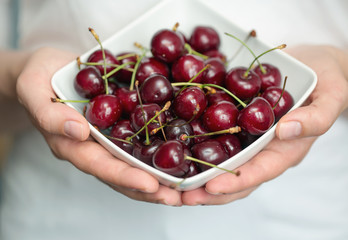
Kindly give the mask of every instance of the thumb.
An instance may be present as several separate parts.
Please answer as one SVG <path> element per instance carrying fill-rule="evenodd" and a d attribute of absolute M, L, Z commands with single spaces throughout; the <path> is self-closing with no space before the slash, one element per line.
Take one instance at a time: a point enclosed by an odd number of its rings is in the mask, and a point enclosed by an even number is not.
<path fill-rule="evenodd" d="M 60 68 L 69 62 L 73 60 L 75 56 L 70 53 L 48 48 L 44 48 L 37 51 L 31 58 L 22 72 L 17 81 L 17 94 L 19 100 L 27 110 L 35 125 L 41 130 L 53 134 L 63 135 L 81 141 L 87 139 L 89 135 L 89 126 L 87 120 L 79 113 L 75 110 L 64 104 L 58 103 L 52 103 L 50 99 L 56 96 L 51 86 L 51 79 L 54 73 Z"/>

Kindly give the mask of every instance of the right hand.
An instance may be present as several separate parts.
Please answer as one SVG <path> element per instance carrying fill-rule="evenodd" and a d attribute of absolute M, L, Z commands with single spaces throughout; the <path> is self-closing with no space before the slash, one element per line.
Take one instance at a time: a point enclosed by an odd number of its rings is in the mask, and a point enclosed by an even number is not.
<path fill-rule="evenodd" d="M 55 97 L 50 81 L 53 75 L 57 70 L 77 57 L 76 55 L 58 50 L 49 48 L 44 48 L 37 51 L 31 56 L 19 77 L 16 85 L 19 102 L 26 108 L 33 123 L 39 130 L 45 138 L 49 146 L 56 157 L 69 161 L 80 170 L 88 174 L 91 174 L 117 191 L 133 199 L 142 201 L 172 205 L 181 205 L 181 193 L 177 191 L 164 186 L 160 185 L 157 179 L 144 171 L 131 166 L 115 157 L 99 144 L 92 140 L 89 136 L 90 132 L 87 120 L 78 112 L 64 104 L 56 103 L 51 103 L 50 98 Z"/>

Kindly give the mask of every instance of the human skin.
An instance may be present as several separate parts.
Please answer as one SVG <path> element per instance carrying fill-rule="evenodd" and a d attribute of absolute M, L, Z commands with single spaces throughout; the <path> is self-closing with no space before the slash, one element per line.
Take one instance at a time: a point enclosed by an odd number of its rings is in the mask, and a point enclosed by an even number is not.
<path fill-rule="evenodd" d="M 312 68 L 318 75 L 318 84 L 314 91 L 303 106 L 285 115 L 279 122 L 276 129 L 276 136 L 266 148 L 245 164 L 237 169 L 243 173 L 238 177 L 229 173 L 225 173 L 211 180 L 203 187 L 188 192 L 179 192 L 162 185 L 151 175 L 116 158 L 90 137 L 88 123 L 82 115 L 64 104 L 51 103 L 50 98 L 56 97 L 50 84 L 51 78 L 56 71 L 69 62 L 76 58 L 76 54 L 50 48 L 43 48 L 31 53 L 2 51 L 0 55 L 0 82 L 0 98 L 3 104 L 12 104 L 12 111 L 27 112 L 30 120 L 44 136 L 53 153 L 57 158 L 69 161 L 80 170 L 97 178 L 115 190 L 135 200 L 178 206 L 185 205 L 216 205 L 225 204 L 246 197 L 260 185 L 277 177 L 285 171 L 301 162 L 316 139 L 330 128 L 337 118 L 348 107 L 348 70 L 342 66 L 348 65 L 348 54 L 342 50 L 329 46 L 300 46 L 286 51 Z M 0 123 L 10 125 L 19 123 L 15 120 Z M 0 113 L 4 114 L 3 110 L 0 106 Z"/>

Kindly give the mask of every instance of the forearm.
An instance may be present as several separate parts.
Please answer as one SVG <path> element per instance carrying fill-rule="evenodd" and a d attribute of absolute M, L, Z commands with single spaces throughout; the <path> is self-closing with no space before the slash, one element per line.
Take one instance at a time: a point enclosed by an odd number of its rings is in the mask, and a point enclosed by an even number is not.
<path fill-rule="evenodd" d="M 6 99 L 11 100 L 16 98 L 16 83 L 17 79 L 30 55 L 28 52 L 18 51 L 4 50 L 0 50 L 0 98 L 3 102 Z"/>

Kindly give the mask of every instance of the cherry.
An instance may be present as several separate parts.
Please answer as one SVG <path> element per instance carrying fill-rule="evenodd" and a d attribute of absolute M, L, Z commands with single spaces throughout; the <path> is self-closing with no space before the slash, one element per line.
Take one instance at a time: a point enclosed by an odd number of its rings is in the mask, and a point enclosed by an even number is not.
<path fill-rule="evenodd" d="M 262 93 L 261 97 L 265 98 L 270 104 L 273 108 L 274 113 L 276 122 L 291 109 L 294 104 L 294 102 L 293 98 L 289 92 L 279 87 L 269 87 Z"/>
<path fill-rule="evenodd" d="M 238 116 L 237 123 L 242 129 L 253 135 L 261 135 L 271 128 L 275 121 L 273 110 L 270 104 L 263 98 L 259 97 L 255 97 L 245 108 L 241 110 Z"/>
<path fill-rule="evenodd" d="M 139 103 L 139 98 L 138 100 L 137 92 L 134 90 L 132 90 L 132 91 L 127 88 L 123 87 L 116 89 L 114 95 L 116 95 L 119 99 L 122 105 L 122 111 L 124 116 L 127 117 L 131 114 Z"/>
<path fill-rule="evenodd" d="M 222 135 L 214 139 L 220 142 L 224 147 L 230 158 L 232 157 L 241 151 L 242 149 L 241 143 L 239 139 L 236 135 L 232 134 L 224 134 L 226 135 Z"/>
<path fill-rule="evenodd" d="M 185 174 L 183 177 L 186 178 L 188 178 L 196 175 L 202 171 L 197 163 L 193 161 L 192 160 L 189 164 L 189 169 Z"/>
<path fill-rule="evenodd" d="M 195 82 L 197 83 L 201 82 L 201 80 L 203 76 L 203 74 L 197 74 L 205 67 L 204 60 L 198 56 L 191 54 L 187 54 L 182 56 L 179 59 L 173 63 L 171 71 L 173 79 L 176 82 L 188 82 L 194 77 L 196 78 L 191 82 Z"/>
<path fill-rule="evenodd" d="M 127 68 L 132 68 L 137 61 L 137 57 L 136 53 L 130 52 L 126 52 L 116 55 L 116 59 L 118 60 L 120 65 L 124 65 L 125 66 L 116 73 L 117 81 L 124 83 L 130 83 L 132 76 L 132 72 L 126 69 Z"/>
<path fill-rule="evenodd" d="M 223 101 L 227 101 L 235 104 L 236 101 L 228 94 L 223 90 L 219 89 L 216 89 L 214 93 L 207 94 L 206 96 L 208 101 L 208 105 L 210 106 L 220 102 Z"/>
<path fill-rule="evenodd" d="M 204 126 L 205 126 L 208 131 L 217 131 L 227 129 L 236 126 L 237 119 L 239 112 L 235 105 L 233 103 L 226 101 L 221 101 L 207 108 L 205 112 L 202 117 Z"/>
<path fill-rule="evenodd" d="M 96 66 L 99 71 L 100 71 L 101 75 L 104 75 L 104 65 L 103 51 L 101 50 L 96 50 L 90 55 L 87 61 L 87 62 L 94 63 L 99 63 L 101 64 Z M 110 64 L 119 65 L 120 63 L 116 58 L 109 50 L 106 49 L 104 50 L 105 54 L 105 60 L 106 64 Z M 115 69 L 115 66 L 106 65 L 106 73 L 108 73 Z"/>
<path fill-rule="evenodd" d="M 190 167 L 190 162 L 185 160 L 185 149 L 184 145 L 180 142 L 176 140 L 169 140 L 161 145 L 156 151 L 153 156 L 152 161 L 154 167 L 166 173 L 177 177 L 181 177 L 185 175 L 188 171 Z"/>
<path fill-rule="evenodd" d="M 153 103 L 148 103 L 150 104 L 137 105 L 133 111 L 130 115 L 130 119 L 131 123 L 132 126 L 135 131 L 139 131 L 142 127 L 144 127 L 147 122 L 156 115 L 156 112 L 160 112 L 161 111 L 161 107 L 157 104 Z M 147 125 L 148 131 L 150 132 L 154 129 L 159 128 L 162 123 L 163 125 L 166 121 L 164 113 L 159 114 L 161 120 L 161 124 L 159 122 L 157 118 L 156 121 L 152 122 Z M 139 134 L 144 135 L 145 135 L 145 131 L 144 130 Z"/>
<path fill-rule="evenodd" d="M 193 135 L 194 132 L 193 131 L 192 126 L 182 119 L 175 119 L 169 123 L 165 129 L 165 134 L 167 139 L 170 140 L 177 140 L 188 146 L 191 146 L 194 142 L 193 138 L 183 139 L 183 136 Z"/>
<path fill-rule="evenodd" d="M 150 139 L 150 144 L 146 144 L 146 141 L 141 142 L 139 141 L 134 144 L 133 151 L 133 156 L 138 159 L 151 166 L 153 165 L 152 163 L 152 159 L 153 155 L 158 148 L 160 146 L 165 142 L 161 139 L 155 136 L 152 136 Z"/>
<path fill-rule="evenodd" d="M 167 63 L 172 63 L 182 55 L 185 49 L 185 43 L 184 39 L 182 35 L 176 32 L 176 30 L 162 29 L 155 33 L 151 40 L 151 51 L 154 57 L 158 59 Z"/>
<path fill-rule="evenodd" d="M 192 48 L 199 52 L 203 53 L 210 50 L 214 50 L 219 48 L 220 44 L 220 38 L 218 34 L 212 27 L 204 26 L 198 26 L 196 27 L 195 27 L 192 33 L 189 41 Z"/>
<path fill-rule="evenodd" d="M 202 79 L 202 83 L 216 84 L 217 85 L 223 86 L 224 84 L 226 73 L 225 65 L 224 64 L 220 58 L 217 58 L 213 57 L 215 58 L 210 58 L 206 60 L 205 61 L 205 65 L 208 65 L 209 63 L 210 67 L 206 70 L 204 71 Z"/>
<path fill-rule="evenodd" d="M 251 70 L 247 76 L 245 76 L 246 71 L 248 71 L 248 69 L 244 67 L 236 67 L 228 71 L 225 80 L 226 88 L 235 95 L 242 100 L 245 100 L 250 99 L 256 96 L 259 92 L 261 88 L 261 80 L 259 76 Z"/>
<path fill-rule="evenodd" d="M 88 121 L 93 125 L 97 127 L 101 130 L 105 129 L 111 126 L 120 118 L 122 111 L 122 107 L 119 98 L 113 95 L 102 94 L 95 97 L 91 99 L 91 101 L 87 104 L 85 112 L 85 116 Z"/>
<path fill-rule="evenodd" d="M 194 157 L 208 163 L 212 164 L 217 165 L 228 159 L 228 155 L 225 149 L 222 144 L 218 141 L 213 139 L 209 139 L 205 141 L 204 142 L 198 143 L 192 146 L 191 150 L 193 157 Z M 204 171 L 210 168 L 211 167 L 204 164 L 200 164 L 200 168 Z"/>
<path fill-rule="evenodd" d="M 158 74 L 153 74 L 147 78 L 143 83 L 141 86 L 140 90 L 140 94 L 142 99 L 144 103 L 155 103 L 159 105 L 162 105 L 169 101 L 174 97 L 173 88 L 170 82 L 165 76 Z"/>
<path fill-rule="evenodd" d="M 126 140 L 126 138 L 135 134 L 134 130 L 132 128 L 129 120 L 119 120 L 112 128 L 110 132 L 111 141 L 126 152 L 130 154 L 132 154 L 133 150 L 133 144 L 122 141 L 117 140 L 111 138 L 114 138 Z"/>
<path fill-rule="evenodd" d="M 145 80 L 147 78 L 151 75 L 154 74 L 160 74 L 168 78 L 170 73 L 168 65 L 161 61 L 160 61 L 153 57 L 144 57 L 141 62 L 137 70 L 136 74 L 136 78 L 139 82 L 140 87 L 141 85 Z"/>
<path fill-rule="evenodd" d="M 207 100 L 204 92 L 201 88 L 193 86 L 194 87 L 189 87 L 183 90 L 174 98 L 173 105 L 173 110 L 174 112 L 178 117 L 183 119 L 187 121 L 199 118 L 201 116 L 205 109 L 207 105 Z"/>
<path fill-rule="evenodd" d="M 260 77 L 261 81 L 261 90 L 262 92 L 266 90 L 267 88 L 272 86 L 279 87 L 282 79 L 281 74 L 278 68 L 268 63 L 262 63 L 262 66 L 265 72 L 263 72 L 259 65 L 257 66 L 253 69 L 256 74 Z"/>
<path fill-rule="evenodd" d="M 237 135 L 240 141 L 241 145 L 243 149 L 247 147 L 259 138 L 259 136 L 255 135 L 251 135 L 251 134 L 244 130 L 240 131 L 242 132 L 237 133 Z"/>
<path fill-rule="evenodd" d="M 202 119 L 195 119 L 197 120 L 193 120 L 190 124 L 193 130 L 193 134 L 196 135 L 202 135 L 208 133 L 208 131 L 204 126 L 201 120 Z M 202 136 L 191 138 L 195 141 L 193 142 L 196 143 L 202 142 L 210 138 L 210 136 L 208 135 L 204 136 Z"/>
<path fill-rule="evenodd" d="M 115 95 L 116 91 L 116 89 L 120 88 L 119 87 L 115 82 L 108 81 L 108 94 Z"/>
<path fill-rule="evenodd" d="M 105 88 L 104 81 L 99 71 L 96 67 L 92 66 L 86 66 L 86 67 L 80 70 L 77 74 L 75 78 L 74 85 L 74 87 L 77 93 L 82 97 L 90 99 L 100 94 L 105 93 Z"/>
<path fill-rule="evenodd" d="M 206 56 L 210 58 L 218 58 L 225 64 L 227 61 L 226 55 L 220 51 L 215 49 L 211 50 L 210 50 L 203 53 Z"/>

